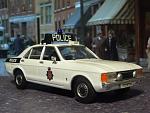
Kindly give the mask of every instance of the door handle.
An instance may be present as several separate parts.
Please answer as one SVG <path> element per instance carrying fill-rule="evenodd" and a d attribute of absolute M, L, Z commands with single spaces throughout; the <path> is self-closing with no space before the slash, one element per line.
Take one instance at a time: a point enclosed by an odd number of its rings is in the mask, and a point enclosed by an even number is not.
<path fill-rule="evenodd" d="M 41 61 L 39 63 L 43 64 L 45 62 Z"/>
<path fill-rule="evenodd" d="M 21 61 L 22 62 L 24 62 L 23 58 Z"/>

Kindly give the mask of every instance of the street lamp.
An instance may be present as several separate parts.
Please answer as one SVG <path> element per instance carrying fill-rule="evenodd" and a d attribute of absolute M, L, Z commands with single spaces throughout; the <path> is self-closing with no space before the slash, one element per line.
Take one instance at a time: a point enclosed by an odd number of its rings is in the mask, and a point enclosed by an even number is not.
<path fill-rule="evenodd" d="M 85 30 L 84 17 L 84 13 L 83 0 L 80 0 L 80 8 L 81 22 L 80 27 L 81 31 L 80 29 L 81 33 L 80 31 L 81 40 L 81 43 L 85 44 Z"/>

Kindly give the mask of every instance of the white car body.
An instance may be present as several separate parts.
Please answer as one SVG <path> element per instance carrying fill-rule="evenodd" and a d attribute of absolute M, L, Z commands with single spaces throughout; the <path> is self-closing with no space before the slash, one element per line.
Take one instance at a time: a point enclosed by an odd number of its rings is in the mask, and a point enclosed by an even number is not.
<path fill-rule="evenodd" d="M 134 77 L 129 77 L 129 79 L 122 80 L 118 81 L 116 80 L 118 76 L 117 73 L 114 78 L 105 83 L 104 81 L 104 84 L 101 80 L 102 73 L 114 73 L 131 71 L 135 74 L 137 70 L 142 70 L 142 67 L 132 63 L 121 62 L 117 61 L 113 61 L 103 60 L 99 58 L 91 51 L 87 48 L 86 49 L 96 58 L 94 59 L 84 59 L 66 60 L 63 58 L 58 48 L 58 47 L 63 46 L 81 46 L 78 44 L 50 44 L 46 45 L 35 45 L 28 48 L 18 56 L 14 58 L 11 58 L 7 59 L 5 64 L 7 70 L 11 75 L 15 75 L 14 74 L 17 69 L 21 70 L 25 77 L 27 81 L 28 81 L 44 85 L 70 90 L 72 90 L 72 82 L 76 76 L 81 76 L 85 78 L 91 83 L 93 87 L 96 92 L 104 92 L 128 87 L 133 86 L 137 80 L 137 78 L 141 77 L 141 75 L 137 75 Z M 54 47 L 60 60 L 55 62 L 51 60 L 43 60 L 43 56 L 45 48 L 46 47 Z M 31 49 L 35 47 L 43 47 L 40 57 L 40 59 L 34 59 L 24 58 L 24 57 L 29 50 L 33 50 Z M 51 80 L 47 79 L 46 73 L 47 74 L 48 67 L 50 67 L 53 75 L 53 79 Z M 20 59 L 18 63 L 17 64 L 16 59 Z"/>

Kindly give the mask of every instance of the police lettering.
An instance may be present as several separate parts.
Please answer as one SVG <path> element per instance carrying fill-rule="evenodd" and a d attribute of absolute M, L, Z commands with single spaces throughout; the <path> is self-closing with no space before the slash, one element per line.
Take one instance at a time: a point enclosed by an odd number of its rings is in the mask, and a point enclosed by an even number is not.
<path fill-rule="evenodd" d="M 9 62 L 14 63 L 18 62 L 17 61 L 17 59 L 9 59 Z"/>
<path fill-rule="evenodd" d="M 57 34 L 52 34 L 52 37 L 53 41 L 64 42 L 69 42 L 67 41 L 71 40 L 71 35 L 61 34 L 63 35 Z"/>

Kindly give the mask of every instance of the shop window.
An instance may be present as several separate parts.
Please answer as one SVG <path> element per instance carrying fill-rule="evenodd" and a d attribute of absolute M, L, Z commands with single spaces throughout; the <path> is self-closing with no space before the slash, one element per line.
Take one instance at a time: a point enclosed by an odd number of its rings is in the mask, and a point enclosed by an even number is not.
<path fill-rule="evenodd" d="M 57 25 L 57 21 L 55 21 L 55 30 L 56 32 L 58 28 Z"/>
<path fill-rule="evenodd" d="M 41 24 L 44 24 L 43 19 L 44 21 L 44 15 L 43 11 L 44 13 L 44 8 L 42 6 L 40 12 L 41 10 Z"/>
<path fill-rule="evenodd" d="M 59 28 L 61 28 L 61 21 L 58 22 Z"/>
<path fill-rule="evenodd" d="M 63 21 L 63 26 L 65 23 L 65 18 Z"/>
<path fill-rule="evenodd" d="M 0 9 L 7 8 L 7 0 L 1 0 L 0 3 Z"/>
<path fill-rule="evenodd" d="M 28 9 L 31 10 L 32 10 L 32 0 L 28 0 L 27 3 L 28 1 Z"/>
<path fill-rule="evenodd" d="M 44 9 L 46 9 L 45 13 L 46 17 L 45 16 L 46 20 L 46 24 L 50 24 L 52 19 L 51 20 L 52 16 L 52 9 L 51 4 L 50 6 L 46 6 L 46 8 Z"/>

